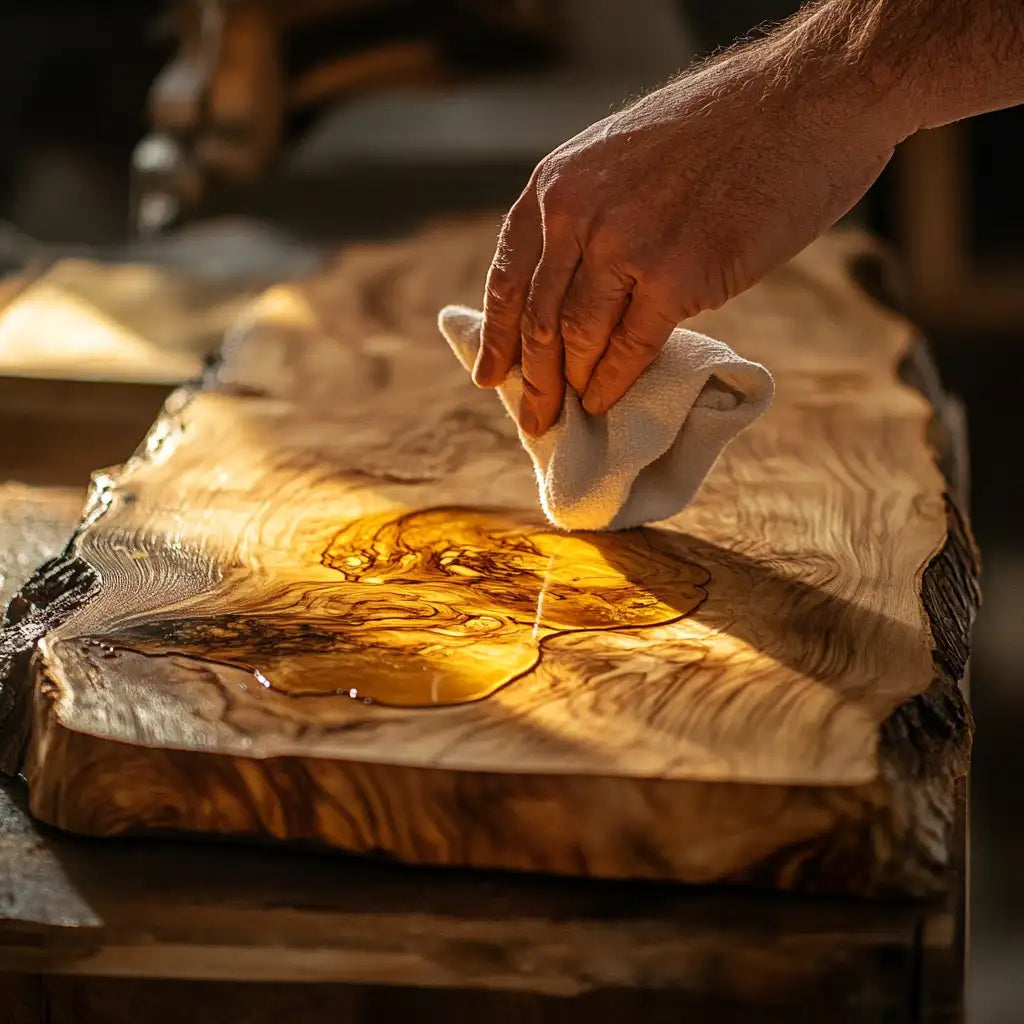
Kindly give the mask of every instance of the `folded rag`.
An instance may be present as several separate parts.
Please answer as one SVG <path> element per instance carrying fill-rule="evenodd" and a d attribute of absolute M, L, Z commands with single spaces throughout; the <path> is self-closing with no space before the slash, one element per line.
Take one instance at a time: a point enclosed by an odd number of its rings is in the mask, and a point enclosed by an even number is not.
<path fill-rule="evenodd" d="M 557 423 L 541 437 L 518 433 L 535 466 L 542 509 L 554 525 L 569 530 L 624 529 L 667 518 L 688 505 L 726 445 L 769 407 L 774 389 L 772 377 L 763 366 L 743 359 L 721 341 L 678 327 L 657 357 L 621 399 L 603 417 L 586 414 L 575 391 L 567 386 L 562 411 Z M 480 343 L 481 313 L 462 306 L 446 306 L 439 314 L 439 328 L 464 367 L 471 372 Z M 497 390 L 506 409 L 516 421 L 522 388 L 521 372 L 516 367 Z"/>

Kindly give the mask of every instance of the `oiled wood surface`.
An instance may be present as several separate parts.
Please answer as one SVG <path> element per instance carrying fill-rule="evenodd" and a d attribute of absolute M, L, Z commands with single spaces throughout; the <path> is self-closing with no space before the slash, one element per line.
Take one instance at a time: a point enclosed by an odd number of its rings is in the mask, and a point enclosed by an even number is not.
<path fill-rule="evenodd" d="M 176 394 L 133 461 L 99 477 L 71 555 L 85 601 L 40 641 L 26 769 L 35 813 L 67 828 L 106 835 L 141 826 L 309 839 L 416 860 L 702 880 L 743 875 L 784 849 L 815 841 L 892 800 L 876 756 L 883 725 L 906 700 L 930 690 L 937 675 L 921 575 L 947 542 L 947 486 L 925 437 L 937 411 L 899 373 L 915 342 L 911 326 L 866 296 L 849 272 L 862 240 L 827 237 L 757 288 L 696 325 L 771 368 L 779 386 L 774 409 L 729 449 L 693 506 L 668 522 L 628 534 L 558 536 L 537 520 L 533 473 L 495 396 L 473 390 L 435 332 L 438 305 L 478 298 L 494 226 L 473 224 L 434 230 L 403 244 L 351 249 L 322 277 L 267 293 L 233 333 L 219 375 L 202 390 Z M 942 768 L 944 830 L 952 819 L 950 781 L 964 768 L 959 737 L 953 767 Z M 969 593 L 951 632 L 964 631 L 973 609 Z M 942 874 L 942 839 L 923 875 Z M 862 855 L 880 855 L 872 836 Z"/>
<path fill-rule="evenodd" d="M 301 386 L 293 401 L 182 392 L 127 469 L 100 477 L 93 503 L 94 524 L 81 532 L 75 549 L 108 581 L 99 598 L 46 639 L 47 653 L 89 675 L 99 668 L 110 693 L 71 684 L 53 710 L 87 731 L 129 742 L 149 723 L 174 747 L 200 729 L 199 744 L 227 752 L 326 755 L 481 770 L 559 770 L 744 781 L 863 782 L 873 777 L 878 724 L 899 703 L 932 681 L 931 643 L 918 594 L 921 571 L 945 539 L 944 485 L 923 439 L 930 407 L 898 379 L 897 362 L 912 338 L 909 326 L 868 304 L 825 245 L 804 257 L 805 273 L 792 271 L 705 326 L 771 366 L 781 382 L 779 401 L 765 421 L 731 447 L 691 510 L 644 533 L 561 539 L 551 530 L 552 554 L 517 566 L 514 549 L 539 528 L 532 470 L 495 398 L 470 387 L 431 324 L 430 333 L 395 333 L 386 364 L 391 379 L 363 401 L 342 392 L 331 410 L 303 408 Z M 603 619 L 548 639 L 530 637 L 547 561 L 560 546 L 628 553 L 658 543 L 672 548 L 681 573 L 697 582 L 713 577 L 706 601 L 693 594 L 641 631 L 615 603 Z M 348 695 L 360 686 L 363 652 L 422 671 L 421 651 L 435 644 L 437 656 L 455 646 L 435 622 L 437 606 L 459 618 L 466 634 L 489 638 L 492 618 L 512 623 L 496 630 L 479 671 L 503 679 L 508 663 L 522 670 L 545 647 L 533 672 L 487 702 L 418 715 L 362 706 Z M 338 694 L 306 704 L 276 695 L 279 659 L 316 657 L 324 645 Z M 349 581 L 330 553 L 348 534 L 373 533 L 391 512 L 394 539 L 378 541 L 371 582 Z M 367 327 L 355 320 L 351 337 L 328 335 L 338 359 L 317 364 L 317 386 L 345 389 L 345 361 L 364 362 Z M 133 650 L 136 638 L 145 652 L 208 649 L 210 663 L 228 646 L 271 683 L 262 686 L 249 670 L 142 660 Z M 145 724 L 118 683 L 142 676 L 182 713 Z M 425 284 L 421 304 L 480 283 L 489 232 L 461 236 L 476 255 L 465 276 Z M 196 721 L 188 682 L 234 691 L 231 720 Z M 424 600 L 402 561 L 412 553 L 429 584 L 451 590 L 441 601 Z M 243 340 L 236 340 L 225 375 L 248 359 Z M 630 582 L 613 558 L 608 570 L 613 590 Z M 105 659 L 84 638 L 105 638 L 117 651 Z M 165 667 L 184 676 L 182 687 L 158 686 Z M 419 247 L 424 266 L 397 263 L 409 276 L 425 272 L 430 246 Z M 386 265 L 363 283 L 397 286 Z M 519 630 L 526 631 L 527 660 L 516 643 Z M 352 621 L 353 603 L 361 607 L 366 626 Z M 577 593 L 596 601 L 588 580 Z M 288 740 L 303 725 L 300 745 Z"/>
<path fill-rule="evenodd" d="M 46 971 L 46 977 L 0 975 L 0 1005 L 15 1021 L 136 1019 L 265 1020 L 291 1011 L 311 1020 L 340 1013 L 375 1021 L 401 1009 L 446 1019 L 470 1013 L 507 1021 L 615 1020 L 636 1012 L 645 1020 L 675 1020 L 687 1010 L 705 1020 L 747 1018 L 869 1021 L 911 1010 L 917 963 L 948 951 L 943 936 L 953 936 L 946 906 L 880 905 L 771 897 L 635 883 L 576 882 L 474 872 L 441 872 L 274 850 L 151 841 L 104 843 L 62 835 L 30 821 L 19 782 L 0 782 L 0 965 L 7 970 Z M 29 575 L 21 556 L 28 549 L 45 559 L 58 554 L 77 517 L 78 492 L 0 487 L 0 572 L 14 589 Z M 385 981 L 390 985 L 447 986 L 438 992 L 365 986 Z M 204 978 L 206 983 L 142 980 Z M 304 982 L 239 986 L 237 982 Z"/>
<path fill-rule="evenodd" d="M 545 657 L 546 639 L 611 628 L 655 626 L 676 621 L 701 604 L 708 573 L 679 559 L 677 549 L 655 532 L 634 531 L 625 536 L 561 534 L 539 515 L 453 507 L 361 517 L 338 532 L 321 555 L 321 564 L 336 576 L 314 586 L 263 590 L 252 608 L 237 606 L 228 614 L 160 620 L 108 630 L 92 639 L 110 661 L 134 653 L 182 657 L 218 666 L 234 666 L 250 674 L 250 684 L 294 699 L 347 697 L 368 704 L 428 708 L 481 700 L 536 669 Z"/>

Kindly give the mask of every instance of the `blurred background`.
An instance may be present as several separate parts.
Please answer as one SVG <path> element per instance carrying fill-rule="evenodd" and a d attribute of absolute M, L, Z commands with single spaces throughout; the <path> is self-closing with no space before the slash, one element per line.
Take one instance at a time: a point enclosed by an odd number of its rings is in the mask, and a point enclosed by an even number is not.
<path fill-rule="evenodd" d="M 83 484 L 91 468 L 126 457 L 148 424 L 168 386 L 191 372 L 244 300 L 267 281 L 310 271 L 329 248 L 345 241 L 393 236 L 436 214 L 503 209 L 514 199 L 538 158 L 589 123 L 759 23 L 787 16 L 798 4 L 784 0 L 435 0 L 263 0 L 81 3 L 37 0 L 0 5 L 0 310 L 28 297 L 27 283 L 43 279 L 94 308 L 115 305 L 124 343 L 109 359 L 123 385 L 98 412 L 84 407 L 65 377 L 105 378 L 102 352 L 86 374 L 65 341 L 86 323 L 90 312 L 51 323 L 53 339 L 25 331 L 24 318 L 0 313 L 0 431 L 4 476 L 36 483 Z M 1017 528 L 1024 503 L 1024 469 L 1011 426 L 1024 359 L 1024 190 L 1020 188 L 1024 108 L 922 134 L 908 141 L 854 215 L 900 251 L 909 306 L 934 347 L 947 385 L 966 400 L 971 434 L 974 527 L 984 556 L 984 609 L 976 630 L 971 693 L 978 725 L 973 776 L 970 1019 L 977 1024 L 1024 1020 L 1024 824 L 1017 757 L 1024 723 L 1024 532 Z M 135 335 L 161 336 L 166 356 L 135 376 L 126 369 Z M 128 300 L 104 295 L 96 265 L 124 266 Z M 30 424 L 65 417 L 59 453 Z M 166 305 L 151 302 L 157 280 Z"/>

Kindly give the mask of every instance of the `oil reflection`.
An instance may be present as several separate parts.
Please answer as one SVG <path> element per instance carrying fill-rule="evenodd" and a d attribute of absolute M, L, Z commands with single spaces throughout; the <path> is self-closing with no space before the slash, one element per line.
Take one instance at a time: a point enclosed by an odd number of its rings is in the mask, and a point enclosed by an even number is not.
<path fill-rule="evenodd" d="M 693 611 L 705 597 L 706 570 L 682 559 L 668 533 L 643 529 L 611 534 L 558 532 L 537 514 L 463 507 L 387 513 L 358 519 L 340 530 L 323 553 L 321 563 L 337 573 L 337 584 L 268 580 L 268 600 L 257 610 L 147 622 L 98 640 L 149 655 L 175 654 L 241 667 L 253 674 L 257 690 L 268 689 L 298 698 L 340 695 L 391 706 L 424 707 L 482 700 L 538 664 L 545 639 L 558 633 L 644 627 L 667 623 Z"/>

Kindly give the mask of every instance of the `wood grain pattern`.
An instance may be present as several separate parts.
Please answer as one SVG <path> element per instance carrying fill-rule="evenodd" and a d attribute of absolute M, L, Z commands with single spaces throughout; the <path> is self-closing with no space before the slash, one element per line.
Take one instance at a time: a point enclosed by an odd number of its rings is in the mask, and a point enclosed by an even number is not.
<path fill-rule="evenodd" d="M 690 509 L 656 527 L 599 541 L 548 536 L 526 564 L 508 553 L 533 537 L 536 499 L 530 466 L 494 396 L 473 391 L 435 334 L 436 306 L 477 296 L 494 229 L 474 224 L 431 231 L 405 244 L 350 249 L 325 276 L 267 293 L 234 333 L 216 380 L 175 396 L 133 460 L 99 477 L 59 582 L 36 581 L 46 633 L 19 691 L 33 694 L 26 767 L 34 813 L 65 828 L 100 834 L 167 828 L 309 840 L 416 861 L 684 879 L 749 878 L 783 886 L 923 891 L 940 884 L 948 865 L 956 778 L 965 771 L 969 726 L 956 686 L 955 655 L 931 654 L 936 641 L 962 646 L 975 601 L 973 548 L 925 437 L 939 409 L 899 375 L 916 342 L 909 324 L 867 298 L 848 272 L 864 241 L 834 235 L 698 326 L 772 368 L 779 385 L 775 407 L 731 447 Z M 542 544 L 573 551 L 613 594 L 648 603 L 642 623 L 620 602 L 594 618 L 577 589 L 573 625 L 547 618 Z M 360 621 L 400 674 L 434 676 L 445 650 L 460 663 L 456 699 L 493 690 L 489 699 L 427 709 L 389 706 L 383 678 L 368 672 Z M 886 745 L 891 721 L 931 699 L 954 723 L 932 762 L 906 767 Z M 921 590 L 925 568 L 955 561 L 950 637 L 934 636 Z M 71 594 L 83 596 L 71 615 L 46 617 L 45 593 Z M 452 641 L 430 621 L 439 609 L 464 632 Z M 494 646 L 466 644 L 471 622 L 482 623 Z M 629 570 L 641 550 L 659 552 L 642 574 Z M 422 703 L 408 686 L 389 703 Z"/>
<path fill-rule="evenodd" d="M 795 898 L 635 882 L 612 882 L 477 872 L 430 871 L 354 858 L 238 846 L 165 841 L 100 843 L 45 830 L 31 821 L 15 784 L 0 781 L 0 963 L 7 969 L 64 975 L 358 983 L 529 992 L 563 997 L 613 987 L 732 999 L 742 1004 L 821 1002 L 841 991 L 853 1003 L 868 989 L 875 998 L 909 995 L 918 928 L 937 908 Z"/>
<path fill-rule="evenodd" d="M 689 1010 L 703 1021 L 744 1019 L 901 1020 L 947 1020 L 956 1001 L 947 994 L 956 984 L 956 920 L 945 905 L 871 904 L 633 883 L 617 884 L 471 872 L 432 872 L 360 859 L 196 843 L 98 843 L 56 833 L 30 820 L 20 784 L 0 781 L 0 966 L 47 973 L 46 977 L 0 975 L 0 1020 L 24 1021 L 138 1018 L 264 1020 L 290 1011 L 303 1019 L 386 1019 L 403 1009 L 444 1019 L 483 1014 L 493 1021 L 620 1020 L 625 1016 L 673 1020 Z M 0 487 L 0 573 L 14 587 L 29 575 L 20 554 L 29 548 L 46 559 L 58 555 L 78 516 L 76 493 Z M 938 961 L 946 999 L 936 1014 L 913 994 L 928 986 L 932 961 Z M 133 980 L 201 978 L 207 983 Z"/>
<path fill-rule="evenodd" d="M 654 531 L 633 531 L 628 535 L 564 534 L 551 527 L 539 513 L 454 508 L 361 517 L 338 532 L 320 557 L 322 565 L 337 575 L 334 582 L 260 588 L 251 605 L 237 603 L 229 613 L 112 624 L 91 640 L 110 661 L 133 652 L 243 669 L 253 677 L 246 686 L 296 698 L 345 696 L 365 703 L 404 707 L 437 707 L 482 699 L 538 668 L 550 640 L 587 631 L 668 624 L 693 611 L 706 595 L 707 572 L 686 562 Z"/>

